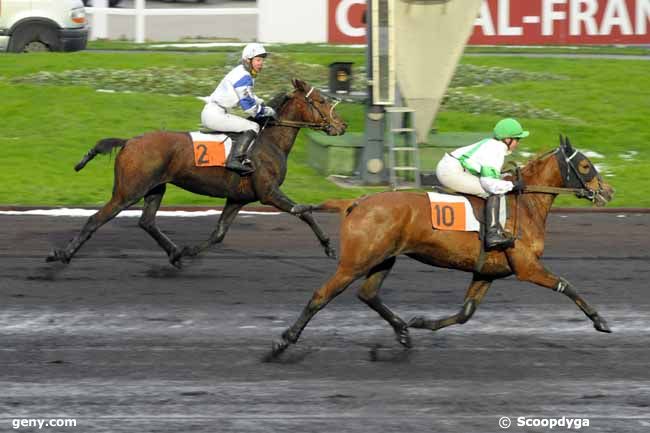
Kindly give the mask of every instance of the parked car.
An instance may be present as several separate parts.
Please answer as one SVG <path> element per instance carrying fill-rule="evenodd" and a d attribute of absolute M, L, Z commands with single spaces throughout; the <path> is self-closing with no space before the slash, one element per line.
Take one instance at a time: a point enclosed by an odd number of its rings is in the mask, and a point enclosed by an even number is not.
<path fill-rule="evenodd" d="M 115 7 L 122 1 L 120 0 L 108 0 L 108 3 L 109 7 Z M 83 0 L 84 5 L 87 6 L 92 6 L 92 0 Z"/>
<path fill-rule="evenodd" d="M 19 0 L 0 0 L 0 52 L 9 51 L 14 53 L 37 51 L 76 51 L 85 49 L 88 37 L 88 28 L 85 11 L 82 0 L 33 0 L 29 1 Z"/>

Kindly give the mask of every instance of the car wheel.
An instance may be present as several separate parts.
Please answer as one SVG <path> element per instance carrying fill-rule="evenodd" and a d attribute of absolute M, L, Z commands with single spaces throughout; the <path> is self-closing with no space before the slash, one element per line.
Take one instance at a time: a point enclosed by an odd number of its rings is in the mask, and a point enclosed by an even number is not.
<path fill-rule="evenodd" d="M 8 51 L 16 53 L 27 52 L 61 51 L 61 44 L 56 30 L 49 26 L 41 24 L 31 24 L 27 23 L 14 31 L 9 42 Z"/>
<path fill-rule="evenodd" d="M 40 41 L 33 41 L 27 44 L 26 44 L 23 50 L 23 52 L 46 52 L 50 51 L 50 48 L 44 43 Z"/>

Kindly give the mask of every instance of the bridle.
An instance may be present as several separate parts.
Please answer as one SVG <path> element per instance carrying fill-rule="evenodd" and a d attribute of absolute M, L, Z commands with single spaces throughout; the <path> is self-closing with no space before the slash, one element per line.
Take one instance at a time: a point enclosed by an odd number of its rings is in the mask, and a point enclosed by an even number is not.
<path fill-rule="evenodd" d="M 567 155 L 564 146 L 559 146 L 558 148 L 539 157 L 538 159 L 543 159 L 555 154 L 557 159 L 560 164 L 560 170 L 566 184 L 570 183 L 572 175 L 577 179 L 581 187 L 576 188 L 566 187 L 556 187 L 546 186 L 526 185 L 523 192 L 530 192 L 556 194 L 574 194 L 579 198 L 585 198 L 595 203 L 598 197 L 602 197 L 603 188 L 602 187 L 601 176 L 597 174 L 599 181 L 599 186 L 597 190 L 590 189 L 581 174 L 580 174 L 573 161 L 574 157 L 579 153 L 576 149 L 571 155 Z"/>
<path fill-rule="evenodd" d="M 567 183 L 570 181 L 571 173 L 577 178 L 582 188 L 579 188 L 580 192 L 575 195 L 586 198 L 593 202 L 595 202 L 597 195 L 602 192 L 600 175 L 598 175 L 599 181 L 599 189 L 596 191 L 590 189 L 587 185 L 584 179 L 575 166 L 573 159 L 578 153 L 576 149 L 569 157 L 566 153 L 565 148 L 561 146 L 555 151 L 559 150 L 562 153 L 565 163 L 568 168 L 566 171 L 565 180 Z"/>
<path fill-rule="evenodd" d="M 331 131 L 333 127 L 332 123 L 334 120 L 333 115 L 335 107 L 342 101 L 336 100 L 332 105 L 329 112 L 329 116 L 326 116 L 313 101 L 310 97 L 315 88 L 313 86 L 305 95 L 305 100 L 312 111 L 316 111 L 320 117 L 321 121 L 319 122 L 307 122 L 287 120 L 275 119 L 270 120 L 271 125 L 292 127 L 297 128 L 302 128 L 304 127 L 327 132 Z"/>

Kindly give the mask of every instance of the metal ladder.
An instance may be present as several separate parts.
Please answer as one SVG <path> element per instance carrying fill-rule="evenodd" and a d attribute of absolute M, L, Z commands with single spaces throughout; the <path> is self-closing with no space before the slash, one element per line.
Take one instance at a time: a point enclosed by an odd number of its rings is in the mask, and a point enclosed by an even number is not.
<path fill-rule="evenodd" d="M 421 184 L 420 173 L 420 160 L 416 132 L 414 125 L 414 116 L 415 110 L 407 107 L 385 107 L 386 114 L 388 122 L 388 138 L 389 180 L 392 190 L 414 188 L 420 188 Z"/>

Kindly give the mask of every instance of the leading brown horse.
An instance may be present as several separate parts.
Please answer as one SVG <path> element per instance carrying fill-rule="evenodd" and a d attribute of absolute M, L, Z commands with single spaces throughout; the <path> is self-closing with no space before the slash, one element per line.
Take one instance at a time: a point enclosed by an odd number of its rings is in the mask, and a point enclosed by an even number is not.
<path fill-rule="evenodd" d="M 482 254 L 481 241 L 476 232 L 442 231 L 432 229 L 430 203 L 426 193 L 399 192 L 380 193 L 355 200 L 330 200 L 313 209 L 340 211 L 342 218 L 340 233 L 340 260 L 335 274 L 316 291 L 296 322 L 283 333 L 281 341 L 274 343 L 271 357 L 278 355 L 297 340 L 310 319 L 353 282 L 362 277 L 366 277 L 357 296 L 392 326 L 400 343 L 409 348 L 411 344 L 408 328 L 422 328 L 434 331 L 450 325 L 465 323 L 470 319 L 494 280 L 514 274 L 519 280 L 528 281 L 559 292 L 569 297 L 591 320 L 598 331 L 611 332 L 605 320 L 576 291 L 568 281 L 546 270 L 540 260 L 544 249 L 545 223 L 555 197 L 560 192 L 572 192 L 601 206 L 610 201 L 614 190 L 604 181 L 588 158 L 572 148 L 569 142 L 561 137 L 561 144 L 557 149 L 527 163 L 520 172 L 527 187 L 524 195 L 509 194 L 510 231 L 516 227 L 517 239 L 514 246 L 504 251 L 492 251 Z M 379 297 L 378 291 L 394 264 L 398 255 L 404 255 L 433 266 L 456 269 L 473 273 L 473 279 L 466 293 L 464 304 L 458 314 L 438 320 L 415 316 L 408 324 L 388 308 Z M 482 206 L 483 200 L 469 196 L 473 206 Z"/>
<path fill-rule="evenodd" d="M 251 176 L 242 176 L 223 167 L 195 167 L 192 141 L 188 133 L 159 131 L 147 133 L 129 140 L 117 139 L 106 139 L 99 141 L 75 167 L 77 171 L 98 154 L 109 153 L 115 148 L 121 148 L 115 160 L 115 177 L 112 198 L 95 214 L 89 218 L 81 231 L 65 248 L 52 251 L 46 260 L 68 263 L 81 246 L 86 242 L 97 229 L 143 197 L 144 205 L 139 225 L 152 236 L 165 251 L 174 266 L 180 267 L 182 258 L 188 256 L 192 257 L 223 240 L 229 227 L 242 207 L 256 200 L 297 216 L 309 225 L 330 257 L 336 256 L 328 238 L 312 216 L 308 206 L 296 204 L 279 189 L 287 174 L 287 159 L 300 128 L 307 127 L 324 131 L 329 135 L 343 135 L 347 126 L 338 116 L 332 104 L 321 95 L 319 91 L 300 80 L 293 80 L 294 90 L 291 94 L 282 94 L 269 103 L 277 111 L 277 120 L 273 120 L 260 133 L 251 156 L 257 169 Z M 168 182 L 194 193 L 227 199 L 216 228 L 206 242 L 194 247 L 178 248 L 156 225 L 155 218 Z"/>

